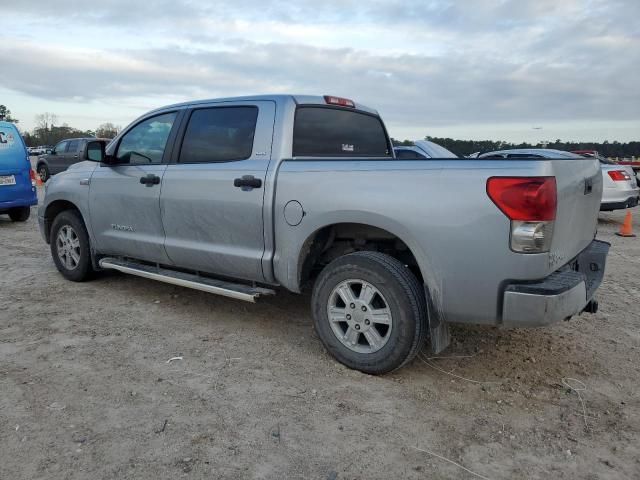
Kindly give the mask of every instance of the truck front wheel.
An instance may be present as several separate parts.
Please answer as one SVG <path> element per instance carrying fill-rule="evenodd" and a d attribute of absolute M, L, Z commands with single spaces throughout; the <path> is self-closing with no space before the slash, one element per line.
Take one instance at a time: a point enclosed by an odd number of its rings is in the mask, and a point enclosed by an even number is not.
<path fill-rule="evenodd" d="M 371 374 L 383 374 L 401 367 L 415 357 L 425 343 L 427 335 L 427 310 L 424 292 L 420 283 L 406 266 L 394 258 L 381 253 L 362 251 L 342 256 L 325 267 L 318 277 L 313 290 L 312 305 L 315 328 L 321 340 L 329 352 L 339 361 L 350 368 Z"/>
<path fill-rule="evenodd" d="M 91 277 L 93 271 L 91 263 L 89 239 L 83 220 L 79 213 L 73 210 L 66 210 L 56 216 L 52 224 L 50 238 L 51 236 L 50 246 L 53 259 L 57 268 L 62 275 L 69 280 L 77 282 L 84 281 Z"/>

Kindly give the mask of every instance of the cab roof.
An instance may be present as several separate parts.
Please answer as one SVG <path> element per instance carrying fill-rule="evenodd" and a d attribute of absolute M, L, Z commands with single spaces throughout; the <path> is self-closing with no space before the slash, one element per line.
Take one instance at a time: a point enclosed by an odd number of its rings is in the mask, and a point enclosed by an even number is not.
<path fill-rule="evenodd" d="M 184 107 L 202 104 L 248 101 L 272 101 L 278 103 L 284 103 L 292 100 L 298 105 L 328 105 L 323 95 L 304 95 L 282 94 L 273 94 L 269 95 L 261 95 L 215 98 L 189 101 L 160 107 L 148 113 L 163 111 L 171 108 Z M 378 115 L 377 110 L 359 103 L 354 102 L 356 110 L 362 111 L 373 114 Z"/>

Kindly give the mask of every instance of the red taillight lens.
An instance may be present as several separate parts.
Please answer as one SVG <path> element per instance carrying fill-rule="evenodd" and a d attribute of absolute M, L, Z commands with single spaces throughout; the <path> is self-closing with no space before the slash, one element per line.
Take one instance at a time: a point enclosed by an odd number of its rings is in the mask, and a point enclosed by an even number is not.
<path fill-rule="evenodd" d="M 332 96 L 324 96 L 325 101 L 328 105 L 329 104 L 347 107 L 355 108 L 355 103 L 351 100 L 344 98 Z"/>
<path fill-rule="evenodd" d="M 609 171 L 607 172 L 610 177 L 613 181 L 625 181 L 630 180 L 630 176 L 629 175 L 626 171 L 622 170 L 612 170 L 614 171 Z"/>
<path fill-rule="evenodd" d="M 489 196 L 496 205 L 510 220 L 527 221 L 550 221 L 555 219 L 557 204 L 557 191 L 555 177 L 492 177 L 487 180 L 487 192 Z"/>

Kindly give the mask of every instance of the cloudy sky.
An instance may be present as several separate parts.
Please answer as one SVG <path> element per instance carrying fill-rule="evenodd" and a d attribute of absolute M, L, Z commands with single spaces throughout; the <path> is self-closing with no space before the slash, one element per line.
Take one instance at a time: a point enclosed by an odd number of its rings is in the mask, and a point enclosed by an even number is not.
<path fill-rule="evenodd" d="M 640 140 L 640 0 L 294 0 L 172 1 L 104 0 L 89 2 L 69 0 L 14 0 L 0 5 L 0 104 L 6 104 L 25 130 L 33 127 L 36 113 L 55 112 L 61 121 L 80 128 L 93 128 L 106 121 L 124 125 L 151 108 L 190 99 L 280 92 L 347 96 L 380 110 L 393 137 L 416 139 L 425 135 L 519 141 L 564 140 Z"/>

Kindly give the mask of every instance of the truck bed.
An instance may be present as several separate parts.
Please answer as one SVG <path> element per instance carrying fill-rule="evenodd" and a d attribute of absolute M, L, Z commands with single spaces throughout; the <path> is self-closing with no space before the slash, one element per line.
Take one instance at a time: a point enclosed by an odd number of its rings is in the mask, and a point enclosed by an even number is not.
<path fill-rule="evenodd" d="M 399 238 L 411 249 L 435 307 L 445 321 L 488 324 L 501 324 L 501 300 L 506 280 L 531 281 L 543 279 L 569 262 L 590 244 L 595 235 L 602 188 L 602 181 L 597 159 L 553 159 L 491 160 L 459 159 L 401 160 L 382 158 L 344 159 L 305 158 L 284 160 L 279 167 L 274 205 L 274 229 L 277 254 L 274 259 L 274 274 L 279 283 L 293 290 L 300 290 L 300 267 L 297 262 L 298 254 L 314 232 L 337 222 L 373 225 Z M 557 180 L 558 204 L 551 249 L 548 253 L 532 254 L 515 253 L 509 249 L 510 223 L 486 194 L 486 180 L 495 176 L 553 176 Z M 298 225 L 289 225 L 282 214 L 287 203 L 297 201 L 304 211 L 304 220 Z"/>

